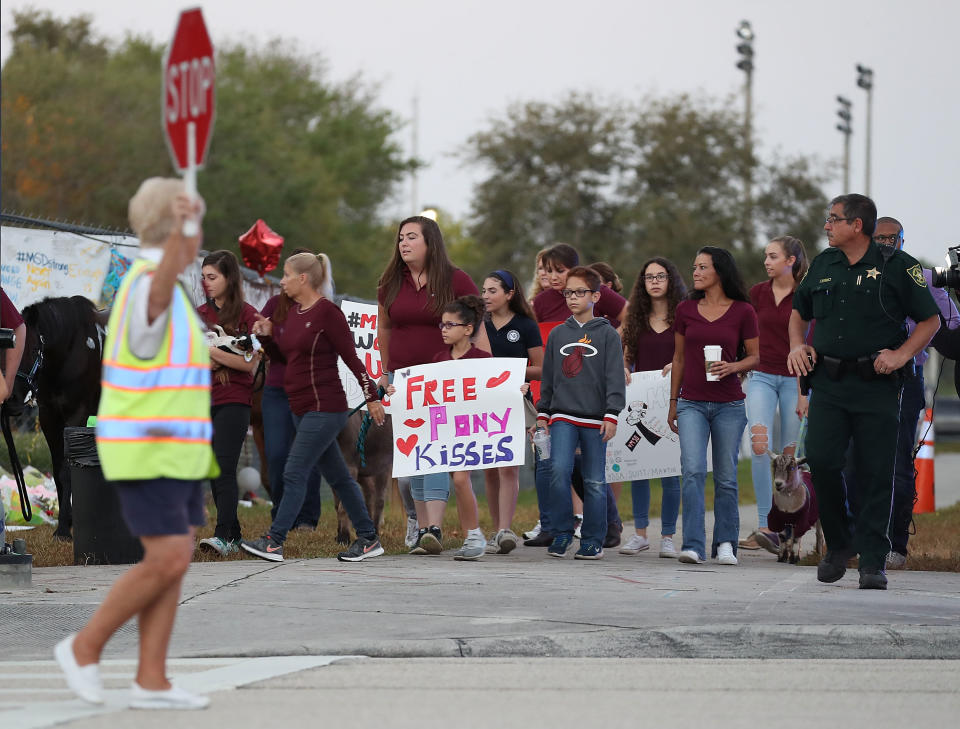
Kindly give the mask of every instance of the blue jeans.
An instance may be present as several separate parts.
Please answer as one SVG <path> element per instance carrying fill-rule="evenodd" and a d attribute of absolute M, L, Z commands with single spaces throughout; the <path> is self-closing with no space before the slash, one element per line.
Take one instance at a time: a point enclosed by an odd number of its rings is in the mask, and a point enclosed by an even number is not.
<path fill-rule="evenodd" d="M 599 429 L 582 427 L 563 422 L 556 422 L 550 426 L 551 447 L 551 486 L 547 509 L 553 535 L 574 534 L 574 525 L 572 501 L 570 486 L 576 448 L 580 446 L 584 491 L 584 511 L 581 532 L 581 546 L 590 545 L 601 547 L 607 532 L 607 486 L 605 482 L 605 457 L 606 445 L 602 440 Z"/>
<path fill-rule="evenodd" d="M 337 437 L 346 423 L 347 413 L 308 412 L 303 416 L 294 416 L 297 429 L 284 472 L 284 494 L 269 532 L 271 537 L 279 544 L 283 543 L 303 505 L 309 475 L 316 466 L 339 497 L 358 536 L 370 539 L 377 538 L 376 529 L 369 515 L 359 486 L 350 475 L 337 442 Z"/>
<path fill-rule="evenodd" d="M 783 447 L 797 441 L 801 421 L 796 414 L 798 391 L 797 378 L 752 371 L 747 382 L 746 403 L 751 436 L 755 425 L 766 426 L 769 450 L 780 452 Z M 761 455 L 751 454 L 752 477 L 757 504 L 759 527 L 766 528 L 768 515 L 772 505 L 772 481 L 770 457 L 766 452 Z M 778 444 L 773 441 L 774 421 L 778 405 L 780 417 L 780 438 Z"/>
<path fill-rule="evenodd" d="M 266 457 L 272 502 L 271 518 L 275 519 L 283 495 L 284 487 L 283 475 L 288 455 L 296 434 L 296 426 L 284 388 L 268 386 L 263 388 L 262 405 L 262 414 Z M 304 524 L 317 527 L 321 513 L 321 476 L 318 468 L 314 468 L 309 477 L 303 506 L 295 521 L 294 527 Z"/>
<path fill-rule="evenodd" d="M 535 486 L 537 495 L 541 532 L 545 534 L 554 534 L 550 515 L 551 486 L 552 474 L 552 459 L 541 459 L 535 451 Z M 571 500 L 571 511 L 572 509 L 572 498 Z"/>
<path fill-rule="evenodd" d="M 681 495 L 681 478 L 676 476 L 660 478 L 663 492 L 661 511 L 661 536 L 672 536 L 676 531 L 676 525 L 680 509 Z M 636 529 L 646 529 L 649 524 L 650 480 L 632 480 L 631 485 L 634 525 Z"/>
<path fill-rule="evenodd" d="M 710 556 L 716 556 L 718 543 L 730 542 L 736 554 L 739 531 L 737 465 L 740 441 L 747 421 L 744 401 L 722 402 L 692 401 L 680 398 L 677 413 L 681 451 L 683 513 L 682 517 L 683 539 L 682 550 L 692 550 L 705 560 L 705 484 L 707 460 L 706 455 L 708 440 L 712 437 L 713 472 L 715 489 L 714 504 L 715 522 Z"/>

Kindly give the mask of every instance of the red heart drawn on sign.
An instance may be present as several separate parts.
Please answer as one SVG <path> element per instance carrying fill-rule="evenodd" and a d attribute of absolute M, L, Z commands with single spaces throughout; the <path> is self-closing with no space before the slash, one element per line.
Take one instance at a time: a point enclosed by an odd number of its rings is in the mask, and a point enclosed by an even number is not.
<path fill-rule="evenodd" d="M 415 429 L 420 427 L 425 424 L 425 420 L 421 418 L 411 419 L 405 420 L 403 424 L 408 427 Z"/>
<path fill-rule="evenodd" d="M 418 441 L 418 437 L 415 433 L 405 440 L 398 438 L 396 442 L 398 450 L 406 456 L 409 456 Z"/>
<path fill-rule="evenodd" d="M 488 389 L 492 389 L 502 384 L 508 380 L 510 375 L 509 371 L 505 371 L 496 377 L 488 379 L 486 386 Z"/>

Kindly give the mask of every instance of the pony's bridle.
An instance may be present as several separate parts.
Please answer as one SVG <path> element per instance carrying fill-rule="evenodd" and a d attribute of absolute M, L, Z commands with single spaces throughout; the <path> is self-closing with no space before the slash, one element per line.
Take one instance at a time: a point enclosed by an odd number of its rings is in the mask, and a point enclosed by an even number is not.
<path fill-rule="evenodd" d="M 38 343 L 37 352 L 33 363 L 28 373 L 24 374 L 22 371 L 18 371 L 16 376 L 23 379 L 26 383 L 28 390 L 25 400 L 36 400 L 38 390 L 36 382 L 37 375 L 43 365 L 44 356 L 43 349 L 44 342 L 43 335 L 38 335 Z"/>

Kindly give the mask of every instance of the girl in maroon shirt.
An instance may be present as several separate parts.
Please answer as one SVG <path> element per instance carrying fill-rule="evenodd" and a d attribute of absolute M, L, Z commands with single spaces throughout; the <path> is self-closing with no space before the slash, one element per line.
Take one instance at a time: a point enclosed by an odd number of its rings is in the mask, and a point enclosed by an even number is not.
<path fill-rule="evenodd" d="M 808 261 L 802 242 L 791 236 L 784 236 L 773 240 L 766 246 L 764 264 L 769 280 L 754 285 L 749 292 L 750 300 L 757 314 L 759 327 L 759 364 L 749 376 L 746 389 L 746 406 L 753 452 L 751 465 L 758 512 L 758 529 L 738 545 L 743 549 L 756 549 L 763 547 L 776 555 L 779 550 L 779 537 L 768 527 L 767 518 L 772 505 L 772 485 L 769 450 L 777 451 L 797 440 L 801 420 L 807 409 L 807 397 L 800 395 L 797 379 L 787 371 L 787 358 L 790 350 L 788 328 L 792 307 L 793 292 L 807 271 Z M 780 420 L 780 443 L 772 443 L 773 424 L 778 409 Z"/>
<path fill-rule="evenodd" d="M 386 389 L 396 370 L 430 362 L 443 345 L 439 327 L 444 307 L 458 297 L 478 293 L 477 288 L 468 275 L 455 267 L 448 256 L 440 229 L 435 220 L 422 216 L 414 216 L 401 221 L 393 254 L 378 283 L 378 342 L 385 371 L 380 384 Z M 417 545 L 423 544 L 429 553 L 439 553 L 442 549 L 441 520 L 449 494 L 449 476 L 445 473 L 411 477 L 410 486 L 420 527 Z M 485 329 L 481 327 L 475 337 L 477 348 L 489 352 L 490 348 Z"/>
<path fill-rule="evenodd" d="M 211 417 L 213 425 L 212 446 L 222 473 L 210 482 L 217 511 L 217 523 L 213 537 L 201 540 L 198 545 L 201 550 L 224 556 L 239 550 L 241 529 L 237 514 L 238 502 L 237 466 L 250 421 L 253 375 L 259 364 L 260 352 L 245 357 L 210 346 L 212 374 L 211 383 Z M 202 283 L 208 300 L 196 310 L 211 331 L 219 325 L 227 335 L 250 334 L 258 315 L 255 308 L 243 301 L 240 267 L 236 255 L 222 249 L 208 255 L 202 262 Z"/>
<path fill-rule="evenodd" d="M 253 332 L 268 338 L 264 343 L 267 353 L 286 363 L 284 386 L 297 428 L 283 474 L 284 492 L 269 532 L 254 541 L 242 541 L 241 548 L 248 552 L 269 561 L 283 561 L 283 545 L 303 505 L 310 473 L 317 466 L 343 504 L 358 537 L 348 550 L 337 555 L 341 561 L 358 561 L 383 554 L 383 549 L 357 483 L 348 471 L 336 438 L 347 421 L 347 402 L 337 369 L 337 357 L 341 358 L 357 379 L 364 392 L 371 418 L 380 427 L 386 418 L 375 385 L 357 356 L 353 337 L 342 311 L 320 293 L 328 265 L 326 257 L 302 253 L 287 258 L 281 283 L 284 293 L 295 301 L 275 338 L 273 320 L 259 318 Z"/>
<path fill-rule="evenodd" d="M 708 441 L 712 440 L 715 522 L 711 552 L 721 565 L 737 565 L 736 551 L 739 529 L 737 466 L 740 439 L 747 421 L 739 375 L 752 369 L 758 362 L 758 337 L 756 315 L 748 300 L 736 263 L 728 250 L 706 245 L 697 252 L 693 272 L 694 289 L 690 299 L 678 305 L 675 317 L 675 350 L 671 374 L 671 396 L 668 425 L 679 436 L 681 449 L 683 542 L 678 558 L 681 562 L 699 564 L 706 560 L 704 497 Z M 712 362 L 708 371 L 703 348 L 708 345 L 722 347 L 721 360 Z M 707 372 L 719 379 L 707 381 Z M 738 360 L 741 348 L 746 354 Z"/>
<path fill-rule="evenodd" d="M 630 372 L 660 370 L 665 378 L 671 372 L 675 346 L 674 320 L 677 307 L 686 296 L 687 290 L 677 267 L 668 259 L 656 257 L 644 263 L 638 275 L 631 294 L 623 330 L 624 361 L 626 370 L 626 382 L 630 384 Z M 675 476 L 661 478 L 663 493 L 661 509 L 662 520 L 660 557 L 675 558 L 677 553 L 673 541 L 680 505 L 680 478 Z M 635 534 L 619 552 L 632 555 L 648 549 L 647 527 L 649 523 L 650 479 L 632 480 L 631 486 Z"/>

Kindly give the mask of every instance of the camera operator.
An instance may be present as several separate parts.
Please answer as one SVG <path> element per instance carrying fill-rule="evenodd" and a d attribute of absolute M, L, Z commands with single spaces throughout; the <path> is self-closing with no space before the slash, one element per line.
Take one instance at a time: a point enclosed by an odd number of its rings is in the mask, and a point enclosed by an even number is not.
<path fill-rule="evenodd" d="M 26 328 L 23 320 L 19 312 L 2 289 L 0 287 L 0 328 L 13 330 L 15 339 L 14 346 L 3 350 L 2 360 L 2 369 L 5 386 L 0 396 L 0 401 L 5 401 L 13 391 L 14 384 L 16 376 L 24 350 Z"/>
<path fill-rule="evenodd" d="M 933 268 L 931 283 L 934 288 L 930 289 L 936 294 L 939 290 L 941 295 L 947 296 L 946 288 L 953 289 L 954 295 L 960 297 L 960 246 L 955 246 L 948 249 L 948 266 Z M 942 327 L 930 343 L 943 357 L 956 361 L 955 372 L 956 389 L 960 390 L 960 327 L 950 327 L 948 322 L 947 327 Z"/>

